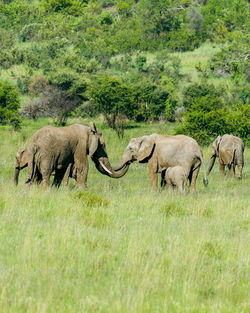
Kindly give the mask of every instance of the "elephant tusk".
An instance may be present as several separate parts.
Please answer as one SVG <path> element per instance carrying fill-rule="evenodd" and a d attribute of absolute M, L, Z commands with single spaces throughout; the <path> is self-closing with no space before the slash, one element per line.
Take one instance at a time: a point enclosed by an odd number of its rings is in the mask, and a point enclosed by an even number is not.
<path fill-rule="evenodd" d="M 105 165 L 104 165 L 102 161 L 99 161 L 101 165 L 104 169 L 104 170 L 110 174 L 111 176 L 113 174 L 110 170 L 109 171 Z"/>

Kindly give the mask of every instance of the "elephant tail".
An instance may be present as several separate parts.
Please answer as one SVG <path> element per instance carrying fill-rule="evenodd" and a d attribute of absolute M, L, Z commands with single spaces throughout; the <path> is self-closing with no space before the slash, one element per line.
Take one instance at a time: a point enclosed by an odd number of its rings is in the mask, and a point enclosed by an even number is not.
<path fill-rule="evenodd" d="M 234 165 L 237 161 L 238 158 L 237 154 L 236 149 L 234 149 L 233 154 L 232 160 L 230 165 Z"/>
<path fill-rule="evenodd" d="M 208 181 L 206 171 L 204 160 L 202 155 L 202 151 L 199 156 L 196 156 L 200 159 L 201 163 L 201 164 L 203 168 L 203 175 L 204 173 L 203 179 L 203 183 L 206 188 L 208 184 Z"/>
<path fill-rule="evenodd" d="M 244 153 L 244 148 L 240 148 L 242 149 L 238 148 L 237 150 L 237 147 L 234 151 L 233 160 L 233 164 L 234 162 L 236 166 L 236 164 L 239 166 L 244 166 L 244 158 L 243 151 Z M 236 157 L 236 161 L 235 163 L 235 159 Z"/>
<path fill-rule="evenodd" d="M 35 156 L 35 151 L 30 151 L 28 155 L 28 177 L 25 183 L 27 184 L 31 182 L 34 177 L 36 171 Z"/>

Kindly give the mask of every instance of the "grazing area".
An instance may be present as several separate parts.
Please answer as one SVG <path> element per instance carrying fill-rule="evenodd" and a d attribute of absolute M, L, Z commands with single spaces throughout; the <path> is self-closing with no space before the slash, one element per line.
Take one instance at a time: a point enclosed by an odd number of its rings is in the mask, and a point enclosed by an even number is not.
<path fill-rule="evenodd" d="M 249 291 L 250 151 L 249 0 L 0 0 L 0 313 L 246 313 L 250 312 Z M 225 176 L 221 175 L 225 164 L 231 166 L 231 176 L 227 167 Z M 182 135 L 167 138 L 161 135 Z M 207 185 L 206 170 L 210 172 Z M 244 168 L 242 155 L 244 149 Z"/>
<path fill-rule="evenodd" d="M 75 180 L 70 179 L 68 187 L 44 189 L 36 185 L 27 188 L 24 183 L 27 177 L 27 168 L 20 171 L 19 184 L 16 188 L 13 180 L 15 157 L 17 150 L 27 145 L 33 133 L 45 125 L 52 124 L 52 119 L 45 118 L 35 121 L 24 119 L 22 129 L 16 133 L 7 126 L 0 126 L 0 312 L 8 313 L 19 312 L 66 312 L 172 312 L 233 312 L 249 312 L 249 218 L 250 153 L 249 148 L 245 147 L 245 163 L 241 181 L 230 177 L 227 169 L 225 177 L 221 177 L 217 160 L 211 173 L 208 177 L 210 183 L 205 188 L 202 182 L 203 174 L 200 170 L 194 194 L 182 194 L 165 190 L 152 190 L 147 170 L 147 164 L 132 163 L 125 177 L 118 180 L 112 179 L 99 173 L 93 163 L 89 160 L 88 188 L 86 192 L 80 191 Z M 125 132 L 123 138 L 118 139 L 114 131 L 97 118 L 93 121 L 103 132 L 111 166 L 117 164 L 131 138 L 154 133 L 165 134 L 174 134 L 173 123 L 131 123 Z M 206 169 L 208 166 L 212 150 L 211 146 L 202 148 Z M 69 124 L 77 122 L 88 126 L 89 119 L 70 119 Z"/>

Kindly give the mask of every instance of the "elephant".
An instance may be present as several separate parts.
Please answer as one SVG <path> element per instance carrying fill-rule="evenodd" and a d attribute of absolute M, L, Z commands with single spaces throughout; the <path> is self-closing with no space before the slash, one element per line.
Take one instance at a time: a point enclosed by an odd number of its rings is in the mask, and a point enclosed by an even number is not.
<path fill-rule="evenodd" d="M 87 154 L 91 158 L 99 172 L 113 178 L 119 178 L 125 175 L 130 165 L 125 166 L 120 170 L 115 171 L 111 166 L 107 154 L 103 135 L 100 130 L 96 128 L 93 122 L 90 122 L 88 126 L 77 124 L 59 128 L 51 126 L 46 126 L 36 132 L 32 137 L 27 149 L 28 171 L 28 178 L 26 184 L 31 183 L 37 170 L 41 173 L 42 185 L 46 188 L 49 184 L 49 178 L 53 171 L 55 171 L 55 180 L 61 179 L 61 173 L 57 169 L 66 169 L 70 164 L 74 164 L 73 174 L 80 188 L 84 189 L 86 188 L 88 169 L 88 161 Z"/>
<path fill-rule="evenodd" d="M 205 186 L 209 183 L 206 177 L 206 172 L 201 149 L 198 144 L 193 138 L 183 135 L 168 136 L 166 135 L 152 134 L 150 135 L 131 139 L 126 149 L 120 162 L 114 168 L 115 171 L 123 169 L 126 166 L 135 161 L 142 163 L 148 163 L 148 168 L 151 184 L 155 188 L 157 188 L 158 182 L 157 177 L 157 173 L 161 173 L 162 169 L 179 165 L 182 166 L 187 174 L 190 184 L 190 190 L 192 193 L 195 189 L 195 185 L 201 164 L 202 164 L 204 172 L 204 177 L 203 182 Z"/>
<path fill-rule="evenodd" d="M 212 153 L 208 170 L 208 175 L 209 175 L 214 165 L 216 157 L 220 158 L 219 159 L 219 169 L 221 174 L 225 176 L 225 166 L 228 166 L 231 176 L 234 177 L 235 175 L 235 168 L 237 164 L 238 169 L 237 174 L 237 178 L 242 179 L 242 171 L 244 164 L 244 146 L 243 142 L 240 138 L 230 134 L 224 134 L 222 137 L 218 136 L 214 141 L 212 145 Z"/>
<path fill-rule="evenodd" d="M 75 178 L 74 177 L 74 169 L 73 164 L 69 164 L 67 168 L 63 168 L 57 167 L 56 171 L 51 172 L 53 173 L 51 174 L 55 176 L 53 183 L 54 186 L 59 187 L 62 181 L 63 185 L 63 186 L 67 186 L 69 177 Z M 15 185 L 18 185 L 18 182 L 20 170 L 24 169 L 24 168 L 28 167 L 27 152 L 27 147 L 26 147 L 19 149 L 16 155 L 16 159 L 14 171 L 14 181 Z M 37 182 L 38 184 L 42 181 L 42 177 L 38 169 L 33 177 L 32 183 L 33 182 Z M 57 170 L 57 175 L 56 173 Z"/>
<path fill-rule="evenodd" d="M 186 189 L 187 179 L 187 175 L 183 167 L 181 166 L 176 166 L 172 167 L 164 168 L 163 169 L 161 173 L 161 186 L 163 187 L 167 184 L 168 189 L 171 190 L 173 186 L 178 188 L 181 193 L 185 193 Z"/>

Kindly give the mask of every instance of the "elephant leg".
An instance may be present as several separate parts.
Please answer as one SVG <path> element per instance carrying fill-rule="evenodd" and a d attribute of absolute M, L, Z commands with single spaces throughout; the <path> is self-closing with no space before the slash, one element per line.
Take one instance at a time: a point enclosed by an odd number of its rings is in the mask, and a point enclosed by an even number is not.
<path fill-rule="evenodd" d="M 45 189 L 46 188 L 49 186 L 49 181 L 50 175 L 48 174 L 44 174 L 46 175 L 42 175 L 42 185 Z"/>
<path fill-rule="evenodd" d="M 190 183 L 190 191 L 192 194 L 195 190 L 195 186 L 198 175 L 200 168 L 201 163 L 199 162 L 200 163 L 196 163 L 194 167 L 194 171 L 193 169 L 192 172 L 191 172 L 189 177 Z"/>
<path fill-rule="evenodd" d="M 87 182 L 88 166 L 88 162 L 87 158 L 84 160 L 81 165 L 77 164 L 79 162 L 75 162 L 76 170 L 76 180 L 78 184 L 81 189 L 85 190 L 87 186 Z"/>
<path fill-rule="evenodd" d="M 163 189 L 166 185 L 166 180 L 162 178 L 161 181 L 161 188 Z"/>
<path fill-rule="evenodd" d="M 157 189 L 158 185 L 158 178 L 157 173 L 149 173 L 152 187 L 156 189 Z"/>
<path fill-rule="evenodd" d="M 64 187 L 68 185 L 68 182 L 72 166 L 72 164 L 71 162 L 68 166 L 66 171 L 63 177 L 63 179 L 62 183 Z"/>
<path fill-rule="evenodd" d="M 225 174 L 225 166 L 222 160 L 219 160 L 219 168 L 220 174 L 224 176 Z"/>
<path fill-rule="evenodd" d="M 161 173 L 161 188 L 163 189 L 166 185 L 166 179 L 165 178 L 166 170 L 164 169 Z"/>
<path fill-rule="evenodd" d="M 54 179 L 52 185 L 53 186 L 57 187 L 58 189 L 59 187 L 60 186 L 64 176 L 65 170 L 56 170 L 55 173 Z"/>
<path fill-rule="evenodd" d="M 38 184 L 40 184 L 42 180 L 42 174 L 41 176 L 40 172 L 37 171 L 36 174 L 35 174 L 33 179 L 32 182 L 34 182 Z"/>
<path fill-rule="evenodd" d="M 178 189 L 180 193 L 185 193 L 185 182 L 183 181 L 181 181 L 179 185 L 178 183 Z"/>
<path fill-rule="evenodd" d="M 173 186 L 171 182 L 167 181 L 167 188 L 169 191 L 173 191 Z"/>

